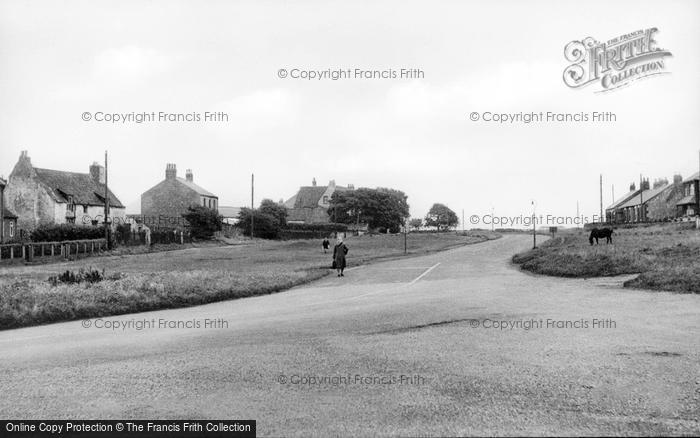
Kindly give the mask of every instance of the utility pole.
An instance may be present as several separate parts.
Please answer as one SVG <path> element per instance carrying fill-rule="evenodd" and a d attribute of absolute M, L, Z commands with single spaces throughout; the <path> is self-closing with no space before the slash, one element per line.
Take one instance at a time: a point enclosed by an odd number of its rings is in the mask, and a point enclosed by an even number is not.
<path fill-rule="evenodd" d="M 491 230 L 493 233 L 494 229 L 494 208 L 492 205 L 491 212 Z"/>
<path fill-rule="evenodd" d="M 644 210 L 643 193 L 644 189 L 643 184 L 643 178 L 641 172 L 640 174 L 640 196 L 639 217 L 639 222 L 643 222 L 644 220 Z"/>
<path fill-rule="evenodd" d="M 536 201 L 532 200 L 533 212 L 533 249 L 535 249 L 537 248 L 536 243 L 536 217 L 535 206 L 535 202 Z"/>
<path fill-rule="evenodd" d="M 109 205 L 110 201 L 109 197 L 108 180 L 108 153 L 105 149 L 105 191 L 104 195 L 105 201 L 104 213 L 104 217 L 105 237 L 108 249 L 111 249 L 110 237 L 109 217 L 110 210 Z"/>
<path fill-rule="evenodd" d="M 599 222 L 603 223 L 603 178 L 601 173 L 600 176 L 600 188 L 599 186 L 600 194 L 600 211 Z"/>
<path fill-rule="evenodd" d="M 580 218 L 579 202 L 577 199 L 576 204 L 576 215 L 577 219 Z"/>
<path fill-rule="evenodd" d="M 254 215 L 255 211 L 254 206 L 254 174 L 251 174 L 251 241 L 254 237 Z"/>
<path fill-rule="evenodd" d="M 462 227 L 463 235 L 465 234 L 465 230 L 464 213 L 464 209 L 462 209 Z"/>
<path fill-rule="evenodd" d="M 407 237 L 408 229 L 409 219 L 408 217 L 404 219 L 404 254 L 407 254 Z"/>

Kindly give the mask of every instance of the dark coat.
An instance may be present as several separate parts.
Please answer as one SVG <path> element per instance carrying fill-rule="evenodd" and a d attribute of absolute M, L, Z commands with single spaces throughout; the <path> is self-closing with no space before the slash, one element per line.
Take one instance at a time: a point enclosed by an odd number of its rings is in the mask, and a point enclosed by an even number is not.
<path fill-rule="evenodd" d="M 335 264 L 335 269 L 344 269 L 346 266 L 346 254 L 348 253 L 348 249 L 346 245 L 342 242 L 334 246 L 333 257 Z"/>

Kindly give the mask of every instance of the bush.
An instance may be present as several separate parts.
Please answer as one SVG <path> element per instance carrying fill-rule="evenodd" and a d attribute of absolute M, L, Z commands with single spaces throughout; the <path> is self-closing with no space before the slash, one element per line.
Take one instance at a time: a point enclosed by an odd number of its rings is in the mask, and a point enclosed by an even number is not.
<path fill-rule="evenodd" d="M 33 231 L 30 236 L 33 242 L 54 242 L 93 239 L 100 239 L 105 237 L 105 230 L 103 226 L 87 226 L 71 224 L 62 224 L 58 225 L 44 225 L 39 227 Z"/>
<path fill-rule="evenodd" d="M 91 283 L 96 283 L 104 279 L 104 273 L 105 272 L 90 268 L 88 270 L 84 270 L 81 268 L 77 273 L 73 271 L 68 270 L 58 275 L 49 277 L 48 281 L 52 286 L 56 286 L 60 284 L 75 284 L 84 282 Z"/>
<path fill-rule="evenodd" d="M 338 232 L 346 232 L 348 229 L 348 225 L 341 223 L 319 223 L 315 224 L 295 223 L 288 223 L 285 229 L 292 231 L 298 231 L 321 232 L 331 233 Z"/>
<path fill-rule="evenodd" d="M 190 232 L 193 238 L 210 239 L 214 236 L 214 233 L 221 230 L 222 226 L 222 216 L 215 210 L 202 206 L 196 206 L 192 207 L 188 207 L 188 212 L 182 215 L 190 226 Z"/>

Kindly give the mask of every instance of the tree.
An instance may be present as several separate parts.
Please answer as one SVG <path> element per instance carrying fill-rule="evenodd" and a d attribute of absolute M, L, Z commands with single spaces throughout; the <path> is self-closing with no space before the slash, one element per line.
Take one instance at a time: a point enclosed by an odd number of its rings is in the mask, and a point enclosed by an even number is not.
<path fill-rule="evenodd" d="M 192 235 L 195 238 L 209 239 L 213 237 L 215 232 L 222 230 L 222 216 L 215 210 L 202 206 L 192 206 L 188 208 L 188 212 L 182 215 L 189 224 Z"/>
<path fill-rule="evenodd" d="M 370 189 L 366 187 L 351 191 L 335 191 L 331 198 L 328 213 L 332 222 L 349 224 L 358 223 L 366 223 L 369 228 L 383 231 L 398 232 L 409 215 L 409 207 L 407 203 L 407 197 L 402 191 L 386 188 Z"/>
<path fill-rule="evenodd" d="M 259 209 L 253 210 L 244 206 L 238 214 L 238 221 L 236 226 L 241 229 L 245 236 L 251 236 L 251 216 L 254 216 L 254 236 L 267 239 L 275 239 L 279 237 L 280 227 L 278 218 L 268 213 L 262 213 Z"/>
<path fill-rule="evenodd" d="M 282 204 L 276 202 L 270 199 L 263 199 L 257 211 L 261 214 L 266 214 L 275 217 L 277 220 L 280 228 L 285 228 L 287 221 L 287 208 Z"/>
<path fill-rule="evenodd" d="M 437 231 L 445 230 L 457 226 L 459 222 L 458 217 L 456 213 L 443 204 L 435 203 L 431 208 L 425 218 L 425 225 L 431 227 L 436 227 Z"/>
<path fill-rule="evenodd" d="M 413 218 L 415 219 L 411 219 L 409 223 L 411 229 L 412 228 L 414 230 L 419 230 L 423 225 L 423 220 L 419 218 Z"/>

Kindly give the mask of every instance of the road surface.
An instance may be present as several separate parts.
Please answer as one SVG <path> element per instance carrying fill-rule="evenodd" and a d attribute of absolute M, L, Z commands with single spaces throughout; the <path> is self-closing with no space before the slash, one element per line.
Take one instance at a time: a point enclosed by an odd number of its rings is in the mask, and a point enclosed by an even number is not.
<path fill-rule="evenodd" d="M 286 292 L 195 307 L 56 324 L 0 332 L 0 410 L 2 418 L 143 419 L 256 419 L 260 436 L 483 435 L 539 434 L 700 434 L 700 296 L 619 289 L 613 281 L 550 278 L 526 274 L 509 264 L 510 255 L 527 248 L 531 239 L 518 235 L 421 257 L 384 262 L 349 270 L 344 278 L 330 277 Z M 189 324 L 189 328 L 154 328 L 143 324 L 162 324 Z M 104 329 L 104 325 L 133 324 L 125 329 Z"/>

